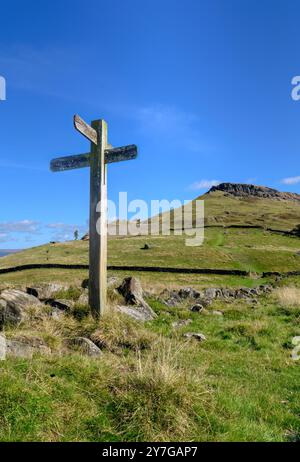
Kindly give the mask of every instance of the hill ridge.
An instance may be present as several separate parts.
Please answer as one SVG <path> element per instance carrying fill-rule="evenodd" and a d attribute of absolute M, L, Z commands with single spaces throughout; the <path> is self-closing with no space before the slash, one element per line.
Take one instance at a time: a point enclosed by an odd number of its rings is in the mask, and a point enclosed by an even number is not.
<path fill-rule="evenodd" d="M 212 186 L 206 194 L 210 194 L 216 191 L 220 191 L 231 195 L 237 197 L 256 197 L 268 199 L 283 200 L 287 200 L 300 201 L 300 195 L 296 193 L 286 192 L 282 192 L 275 189 L 264 186 L 255 185 L 253 184 L 239 183 L 223 182 L 216 186 Z"/>

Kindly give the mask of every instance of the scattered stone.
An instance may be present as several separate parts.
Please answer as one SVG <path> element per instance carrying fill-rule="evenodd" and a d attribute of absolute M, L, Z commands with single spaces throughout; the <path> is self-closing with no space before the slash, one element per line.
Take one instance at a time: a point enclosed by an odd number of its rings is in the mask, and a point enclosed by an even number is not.
<path fill-rule="evenodd" d="M 34 351 L 33 347 L 25 343 L 17 341 L 18 340 L 7 340 L 7 356 L 28 359 L 32 359 Z"/>
<path fill-rule="evenodd" d="M 239 299 L 246 299 L 248 298 L 247 294 L 245 294 L 242 290 L 238 290 L 236 293 L 236 298 Z"/>
<path fill-rule="evenodd" d="M 212 310 L 211 313 L 213 315 L 219 316 L 223 316 L 223 312 L 218 310 Z"/>
<path fill-rule="evenodd" d="M 205 288 L 204 294 L 205 298 L 209 299 L 213 299 L 217 297 L 218 290 L 220 292 L 221 292 L 220 289 L 212 288 L 207 288 L 206 290 Z"/>
<path fill-rule="evenodd" d="M 123 280 L 123 281 L 121 285 L 117 288 L 118 292 L 123 296 L 126 302 L 127 303 L 131 305 L 136 305 L 141 304 L 144 302 L 143 297 L 143 292 L 141 284 L 139 280 L 134 277 L 128 277 Z"/>
<path fill-rule="evenodd" d="M 169 293 L 169 295 L 168 299 L 164 300 L 164 302 L 167 306 L 171 307 L 175 307 L 176 306 L 182 302 L 182 300 L 178 294 L 177 292 L 173 291 Z"/>
<path fill-rule="evenodd" d="M 53 308 L 49 314 L 49 317 L 53 318 L 51 319 L 57 320 L 57 321 L 61 319 L 64 314 L 64 312 L 63 311 L 56 308 Z"/>
<path fill-rule="evenodd" d="M 89 301 L 88 297 L 88 293 L 87 292 L 83 292 L 78 299 L 76 303 L 80 305 L 88 305 Z"/>
<path fill-rule="evenodd" d="M 202 312 L 204 308 L 202 304 L 197 304 L 193 305 L 190 309 L 190 311 L 195 312 Z"/>
<path fill-rule="evenodd" d="M 32 359 L 34 353 L 38 353 L 47 355 L 51 354 L 51 349 L 45 345 L 41 339 L 35 338 L 28 339 L 24 338 L 20 338 L 16 339 L 6 339 L 7 347 L 7 357 L 14 357 L 19 358 Z"/>
<path fill-rule="evenodd" d="M 181 289 L 180 289 L 178 293 L 179 297 L 184 299 L 189 298 L 195 298 L 195 299 L 200 297 L 200 292 L 190 287 L 186 287 Z"/>
<path fill-rule="evenodd" d="M 222 295 L 222 296 L 225 300 L 226 299 L 234 298 L 236 294 L 236 291 L 234 289 L 222 288 L 221 290 L 220 288 Z"/>
<path fill-rule="evenodd" d="M 213 299 L 199 299 L 199 304 L 200 304 L 205 308 L 206 308 L 210 305 L 211 305 L 213 301 L 211 300 Z"/>
<path fill-rule="evenodd" d="M 18 325 L 24 320 L 28 318 L 29 312 L 29 308 L 36 307 L 42 307 L 43 305 L 37 298 L 22 291 L 15 289 L 7 289 L 2 291 L 0 295 L 0 326 L 9 323 L 14 325 Z"/>
<path fill-rule="evenodd" d="M 61 299 L 50 299 L 45 301 L 45 304 L 57 309 L 63 311 L 69 312 L 74 306 L 74 302 L 73 300 Z"/>
<path fill-rule="evenodd" d="M 189 339 L 193 338 L 201 342 L 201 341 L 205 341 L 206 339 L 205 335 L 201 333 L 188 332 L 188 333 L 183 334 L 184 337 Z"/>
<path fill-rule="evenodd" d="M 93 357 L 98 357 L 102 355 L 103 354 L 99 347 L 94 344 L 90 339 L 83 337 L 74 337 L 76 338 L 69 339 L 67 343 L 70 347 L 75 348 L 85 355 Z"/>
<path fill-rule="evenodd" d="M 152 320 L 157 317 L 157 316 L 152 309 L 148 306 L 149 307 L 141 306 L 130 306 L 132 307 L 126 306 L 117 306 L 118 311 L 127 315 L 138 321 L 148 321 Z"/>
<path fill-rule="evenodd" d="M 192 324 L 192 320 L 191 319 L 187 319 L 185 320 L 181 320 L 173 322 L 172 325 L 173 328 L 178 328 L 183 327 L 190 324 L 191 322 Z"/>
<path fill-rule="evenodd" d="M 26 287 L 26 290 L 27 294 L 34 296 L 41 300 L 51 299 L 55 293 L 59 292 L 59 291 L 68 289 L 69 286 L 61 284 L 55 283 L 51 283 L 47 284 L 42 284 L 44 285 Z"/>
<path fill-rule="evenodd" d="M 4 335 L 0 334 L 0 360 L 5 360 L 6 358 L 6 354 L 7 348 L 6 339 Z"/>
<path fill-rule="evenodd" d="M 143 290 L 140 281 L 134 277 L 128 277 L 123 280 L 121 285 L 116 289 L 124 298 L 127 304 L 131 305 L 135 305 L 135 308 L 123 307 L 118 307 L 119 311 L 123 312 L 136 319 L 144 321 L 151 320 L 157 317 L 156 313 L 152 309 L 144 299 L 143 296 Z"/>

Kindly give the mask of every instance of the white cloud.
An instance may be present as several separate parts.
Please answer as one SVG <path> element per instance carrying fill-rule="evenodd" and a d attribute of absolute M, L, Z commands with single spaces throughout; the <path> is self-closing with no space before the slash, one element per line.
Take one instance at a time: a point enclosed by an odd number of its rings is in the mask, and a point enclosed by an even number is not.
<path fill-rule="evenodd" d="M 36 221 L 26 219 L 24 220 L 12 222 L 0 222 L 0 233 L 10 233 L 14 232 L 21 233 L 36 233 L 39 231 L 39 227 L 40 223 Z"/>
<path fill-rule="evenodd" d="M 296 176 L 294 177 L 288 177 L 281 180 L 281 183 L 288 185 L 292 185 L 295 184 L 300 183 L 300 176 Z"/>
<path fill-rule="evenodd" d="M 208 180 L 204 179 L 197 182 L 196 182 L 191 185 L 190 184 L 190 189 L 194 190 L 207 189 L 211 188 L 212 186 L 216 186 L 221 183 L 220 182 L 219 180 Z"/>

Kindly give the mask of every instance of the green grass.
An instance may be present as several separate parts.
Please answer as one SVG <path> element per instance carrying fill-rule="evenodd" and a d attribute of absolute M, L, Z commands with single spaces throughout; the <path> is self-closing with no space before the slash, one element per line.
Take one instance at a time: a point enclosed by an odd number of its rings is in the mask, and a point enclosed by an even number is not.
<path fill-rule="evenodd" d="M 53 350 L 53 357 L 36 356 L 33 360 L 8 360 L 0 363 L 0 441 L 258 441 L 283 441 L 300 440 L 299 404 L 300 400 L 299 363 L 291 360 L 291 339 L 300 333 L 299 310 L 283 310 L 274 296 L 268 296 L 255 306 L 241 300 L 230 304 L 215 302 L 213 308 L 223 310 L 223 317 L 190 313 L 188 301 L 176 308 L 170 308 L 153 298 L 148 300 L 158 315 L 157 319 L 143 326 L 124 316 L 113 314 L 105 318 L 99 325 L 87 317 L 79 321 L 67 316 L 61 321 L 53 320 L 33 321 L 6 332 L 8 337 L 28 336 L 41 337 Z M 88 336 L 103 346 L 103 356 L 97 360 L 76 354 L 59 357 L 60 341 L 75 334 Z M 207 338 L 207 342 L 187 341 L 181 336 L 186 331 L 203 332 Z M 178 329 L 172 328 L 172 321 L 191 318 L 193 323 Z"/>
<path fill-rule="evenodd" d="M 211 194 L 206 194 L 199 199 L 205 199 L 205 223 L 211 225 L 221 224 L 228 225 L 236 224 L 245 225 L 256 225 L 275 229 L 292 230 L 300 221 L 300 205 L 297 201 L 274 200 L 251 197 L 247 197 L 243 198 L 230 195 L 224 195 L 221 191 L 217 191 Z"/>
<path fill-rule="evenodd" d="M 166 266 L 175 267 L 240 269 L 259 272 L 266 271 L 288 271 L 300 268 L 300 257 L 297 253 L 300 247 L 299 238 L 280 235 L 261 230 L 251 229 L 230 229 L 206 228 L 204 244 L 198 247 L 189 247 L 185 245 L 185 236 L 145 236 L 110 238 L 108 245 L 108 265 Z M 23 264 L 36 263 L 53 263 L 88 264 L 88 242 L 76 241 L 63 243 L 50 244 L 26 250 L 0 259 L 0 267 L 6 267 Z M 140 250 L 145 243 L 149 244 L 150 250 Z"/>
<path fill-rule="evenodd" d="M 109 265 L 127 265 L 241 269 L 253 272 L 252 277 L 133 272 L 120 271 L 108 274 L 122 278 L 129 275 L 137 276 L 151 297 L 147 300 L 158 315 L 157 319 L 142 325 L 112 311 L 98 324 L 89 317 L 87 307 L 75 305 L 72 313 L 59 320 L 33 318 L 19 327 L 6 329 L 7 337 L 39 338 L 52 349 L 52 357 L 36 356 L 31 360 L 8 359 L 0 364 L 0 441 L 300 441 L 300 409 L 299 362 L 291 360 L 292 339 L 300 334 L 300 307 L 290 306 L 274 294 L 259 298 L 258 304 L 238 300 L 233 303 L 215 302 L 211 308 L 224 311 L 224 317 L 191 313 L 189 301 L 171 309 L 156 298 L 164 288 L 191 286 L 197 289 L 208 287 L 253 287 L 269 281 L 254 274 L 264 271 L 287 271 L 300 269 L 299 239 L 269 232 L 262 229 L 234 229 L 213 227 L 206 228 L 204 246 L 187 248 L 184 236 L 126 237 L 108 239 Z M 264 227 L 291 229 L 300 222 L 299 205 L 294 202 L 256 199 L 239 199 L 215 193 L 206 197 L 206 225 L 258 224 Z M 0 267 L 34 263 L 88 263 L 88 243 L 79 241 L 40 246 L 0 259 Z M 33 285 L 45 282 L 62 282 L 73 287 L 58 294 L 62 298 L 78 299 L 81 282 L 89 275 L 84 270 L 40 269 L 0 275 L 0 287 Z M 102 346 L 103 354 L 99 359 L 86 358 L 77 352 L 62 356 L 60 352 L 66 340 L 75 335 L 86 336 Z M 182 334 L 188 332 L 202 332 L 207 338 L 206 342 L 186 341 Z M 300 277 L 282 279 L 278 285 L 300 287 Z M 191 324 L 178 329 L 172 328 L 172 322 L 191 318 Z M 109 296 L 110 306 L 121 301 L 111 290 Z M 146 242 L 151 245 L 149 250 L 140 250 Z"/>

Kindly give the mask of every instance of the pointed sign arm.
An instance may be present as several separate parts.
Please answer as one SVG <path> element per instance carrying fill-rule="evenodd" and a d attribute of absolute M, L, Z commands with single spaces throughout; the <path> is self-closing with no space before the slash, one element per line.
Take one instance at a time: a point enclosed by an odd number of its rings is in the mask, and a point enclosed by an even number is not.
<path fill-rule="evenodd" d="M 62 157 L 51 160 L 50 167 L 51 171 L 54 172 L 62 171 L 81 168 L 88 167 L 90 166 L 90 153 L 86 153 L 84 154 L 76 155 L 72 156 Z M 105 163 L 111 163 L 135 159 L 137 156 L 137 145 L 129 145 L 126 146 L 108 149 L 105 150 Z"/>
<path fill-rule="evenodd" d="M 72 156 L 62 157 L 51 160 L 50 165 L 50 171 L 55 172 L 69 170 L 87 167 L 91 166 L 90 165 L 90 152 L 85 154 L 76 155 Z"/>
<path fill-rule="evenodd" d="M 128 145 L 126 146 L 108 149 L 105 150 L 105 163 L 111 163 L 135 159 L 137 156 L 137 146 L 135 145 Z"/>
<path fill-rule="evenodd" d="M 97 145 L 97 133 L 95 129 L 93 128 L 88 124 L 78 115 L 74 115 L 74 126 L 77 131 L 78 131 L 90 141 Z"/>

